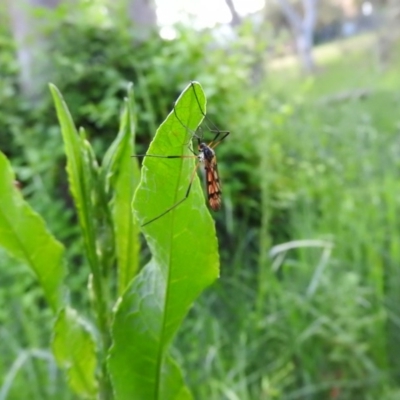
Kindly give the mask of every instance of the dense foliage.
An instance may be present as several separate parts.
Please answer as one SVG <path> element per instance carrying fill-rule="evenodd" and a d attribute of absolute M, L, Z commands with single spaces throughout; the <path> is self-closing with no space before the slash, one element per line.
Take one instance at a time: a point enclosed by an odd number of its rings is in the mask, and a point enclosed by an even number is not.
<path fill-rule="evenodd" d="M 217 150 L 223 184 L 225 209 L 217 216 L 223 274 L 218 284 L 208 291 L 194 307 L 175 342 L 174 354 L 183 366 L 189 386 L 198 399 L 322 399 L 331 398 L 396 399 L 399 393 L 398 339 L 398 259 L 400 251 L 398 148 L 399 105 L 397 64 L 383 74 L 376 69 L 368 51 L 361 51 L 342 61 L 327 55 L 325 69 L 313 81 L 291 76 L 291 68 L 270 69 L 257 85 L 249 85 L 259 55 L 252 52 L 250 32 L 230 44 L 215 45 L 212 34 L 180 30 L 177 40 L 165 41 L 154 35 L 145 42 L 135 41 L 135 33 L 63 22 L 49 38 L 51 79 L 63 92 L 78 126 L 84 126 L 97 154 L 102 154 L 116 135 L 121 102 L 128 81 L 134 81 L 138 115 L 138 153 L 145 149 L 160 121 L 164 119 L 178 93 L 192 78 L 201 82 L 207 95 L 210 120 L 233 133 Z M 19 95 L 11 38 L 3 34 L 0 44 L 2 82 L 0 88 L 0 147 L 8 154 L 23 186 L 23 193 L 45 218 L 52 232 L 66 244 L 69 261 L 80 261 L 81 246 L 74 212 L 67 189 L 61 140 L 49 94 L 45 94 L 33 106 Z M 37 286 L 24 268 L 4 256 L 0 271 L 0 280 L 9 284 L 0 293 L 3 345 L 0 375 L 8 378 L 10 364 L 24 353 L 48 346 L 50 317 Z M 57 398 L 70 398 L 60 373 L 48 378 L 46 356 L 28 360 L 16 376 L 12 376 L 12 399 L 19 399 L 19 388 L 28 381 L 32 399 L 52 398 L 57 384 Z M 270 259 L 271 246 L 293 240 L 320 240 L 318 247 L 304 242 L 282 252 L 286 257 Z M 71 270 L 69 278 L 77 289 L 86 279 L 86 271 Z M 75 303 L 84 303 L 78 292 L 73 294 Z"/>

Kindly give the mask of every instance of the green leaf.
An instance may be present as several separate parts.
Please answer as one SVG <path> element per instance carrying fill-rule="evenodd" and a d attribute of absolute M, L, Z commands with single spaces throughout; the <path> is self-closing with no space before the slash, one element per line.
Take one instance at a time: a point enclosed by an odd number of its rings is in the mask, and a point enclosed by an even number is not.
<path fill-rule="evenodd" d="M 86 253 L 92 273 L 94 294 L 94 305 L 96 309 L 98 324 L 102 337 L 102 345 L 104 352 L 108 345 L 108 328 L 105 286 L 103 280 L 103 273 L 108 272 L 100 267 L 112 251 L 109 247 L 111 232 L 105 221 L 103 225 L 98 220 L 108 213 L 104 203 L 105 193 L 98 183 L 98 167 L 91 146 L 85 139 L 83 129 L 80 136 L 78 135 L 70 113 L 59 91 L 54 85 L 49 85 L 54 101 L 62 133 L 67 160 L 67 169 L 69 185 L 77 210 L 81 229 L 85 245 Z M 99 229 L 95 230 L 98 223 Z"/>
<path fill-rule="evenodd" d="M 189 400 L 193 399 L 193 398 L 188 388 L 184 385 L 184 381 L 179 367 L 175 361 L 170 356 L 166 356 L 163 361 L 163 365 L 161 373 L 161 385 L 160 392 L 163 396 L 165 394 L 170 398 L 176 400 Z"/>
<path fill-rule="evenodd" d="M 98 390 L 98 386 L 95 378 L 96 362 L 96 349 L 94 337 L 91 333 L 89 325 L 82 319 L 74 309 L 67 308 L 60 311 L 54 327 L 54 333 L 52 345 L 52 349 L 59 367 L 66 369 L 70 387 L 79 395 L 86 398 L 95 398 Z"/>
<path fill-rule="evenodd" d="M 79 136 L 67 106 L 58 90 L 54 85 L 50 84 L 50 89 L 54 100 L 63 137 L 65 150 L 67 157 L 67 170 L 70 190 L 72 194 L 78 214 L 80 224 L 83 236 L 87 255 L 92 271 L 96 275 L 100 276 L 100 270 L 98 258 L 96 254 L 95 239 L 95 216 L 91 200 L 91 196 L 94 189 L 89 177 L 87 173 L 88 169 L 88 153 L 84 147 L 84 138 Z"/>
<path fill-rule="evenodd" d="M 164 306 L 167 292 L 167 283 L 161 269 L 153 260 L 140 272 L 124 295 L 116 313 L 112 331 L 113 345 L 110 352 L 109 363 L 109 369 L 117 400 L 127 400 L 131 399 L 144 400 L 160 399 L 165 400 L 192 399 L 190 392 L 184 384 L 181 372 L 176 364 L 166 352 L 167 341 L 163 339 L 162 334 L 165 329 L 164 324 L 173 323 L 174 314 L 164 322 L 163 318 L 166 314 Z"/>
<path fill-rule="evenodd" d="M 206 205 L 199 180 L 196 175 L 189 198 L 166 215 L 144 227 L 143 231 L 153 256 L 149 264 L 140 272 L 124 295 L 117 309 L 112 329 L 113 346 L 110 352 L 109 369 L 117 399 L 178 399 L 190 398 L 189 393 L 167 353 L 168 347 L 179 326 L 196 297 L 218 277 L 219 265 L 215 227 Z M 186 192 L 195 163 L 195 159 L 168 159 L 147 157 L 143 164 L 141 182 L 136 192 L 133 205 L 138 218 L 142 223 L 162 212 L 182 198 Z M 188 86 L 176 103 L 176 115 L 173 111 L 160 126 L 147 154 L 164 155 L 192 154 L 187 146 L 192 134 L 178 121 L 177 116 L 193 132 L 198 126 L 203 118 L 192 87 Z M 194 84 L 201 107 L 205 111 L 205 97 L 200 84 Z"/>
<path fill-rule="evenodd" d="M 54 311 L 60 308 L 63 294 L 62 282 L 65 274 L 65 267 L 63 261 L 64 247 L 48 231 L 42 218 L 32 210 L 28 203 L 24 201 L 19 190 L 14 186 L 15 176 L 7 159 L 4 154 L 0 152 L 0 245 L 17 258 L 28 264 L 37 276 L 38 280 L 44 291 L 47 301 Z"/>
<path fill-rule="evenodd" d="M 118 272 L 118 292 L 121 296 L 137 272 L 140 246 L 139 241 L 139 229 L 137 221 L 133 217 L 132 207 L 131 205 L 134 192 L 139 182 L 140 176 L 137 159 L 131 157 L 134 153 L 135 128 L 136 124 L 133 91 L 131 85 L 128 90 L 128 97 L 125 101 L 125 106 L 122 113 L 119 134 L 108 150 L 104 158 L 102 166 L 103 181 L 105 182 L 105 186 L 112 196 L 110 204 L 114 229 Z"/>

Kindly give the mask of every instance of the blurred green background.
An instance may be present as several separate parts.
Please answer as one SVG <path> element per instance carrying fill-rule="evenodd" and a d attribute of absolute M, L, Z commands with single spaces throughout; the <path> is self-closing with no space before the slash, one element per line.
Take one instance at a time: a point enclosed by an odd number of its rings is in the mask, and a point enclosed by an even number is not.
<path fill-rule="evenodd" d="M 62 141 L 47 83 L 52 82 L 60 88 L 78 126 L 84 126 L 99 158 L 117 134 L 118 119 L 128 82 L 133 81 L 138 111 L 137 152 L 144 153 L 159 123 L 167 116 L 180 92 L 192 80 L 200 81 L 208 97 L 208 116 L 219 128 L 232 133 L 217 149 L 224 195 L 222 212 L 215 214 L 221 253 L 221 279 L 197 301 L 175 340 L 173 352 L 185 371 L 186 381 L 197 399 L 372 399 L 400 399 L 400 48 L 400 12 L 397 0 L 360 1 L 356 0 L 249 1 L 237 0 L 192 1 L 22 0 L 0 4 L 0 149 L 10 158 L 27 201 L 44 217 L 52 233 L 67 246 L 72 301 L 85 309 L 87 300 L 80 289 L 87 281 L 88 271 L 81 257 L 81 238 L 67 185 Z M 40 290 L 26 268 L 0 251 L 0 399 L 74 399 L 49 350 L 52 318 Z M 150 257 L 144 246 L 142 253 L 143 262 Z"/>

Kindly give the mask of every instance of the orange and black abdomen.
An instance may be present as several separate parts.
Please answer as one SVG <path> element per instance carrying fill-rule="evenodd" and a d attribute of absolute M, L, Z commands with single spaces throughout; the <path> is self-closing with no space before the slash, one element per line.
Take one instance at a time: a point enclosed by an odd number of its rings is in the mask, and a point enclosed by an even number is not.
<path fill-rule="evenodd" d="M 221 189 L 216 160 L 215 156 L 210 160 L 205 159 L 205 164 L 207 192 L 209 204 L 214 211 L 218 211 L 221 207 L 221 201 L 222 203 L 221 194 L 222 194 Z"/>

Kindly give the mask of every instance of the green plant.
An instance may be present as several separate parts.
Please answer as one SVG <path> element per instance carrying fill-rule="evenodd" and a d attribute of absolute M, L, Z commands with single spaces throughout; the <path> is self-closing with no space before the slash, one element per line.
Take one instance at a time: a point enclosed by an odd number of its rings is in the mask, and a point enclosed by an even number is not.
<path fill-rule="evenodd" d="M 66 370 L 70 387 L 78 395 L 85 398 L 122 399 L 188 399 L 192 396 L 183 381 L 182 373 L 169 352 L 170 343 L 195 298 L 218 276 L 218 260 L 217 243 L 213 223 L 204 203 L 198 178 L 194 180 L 191 196 L 182 205 L 143 229 L 153 257 L 138 273 L 138 226 L 133 216 L 131 205 L 134 191 L 139 181 L 137 166 L 132 158 L 135 127 L 135 115 L 131 89 L 121 116 L 120 132 L 108 150 L 99 166 L 83 130 L 77 132 L 68 109 L 56 87 L 50 85 L 62 131 L 67 159 L 67 170 L 70 188 L 76 206 L 89 272 L 88 298 L 91 306 L 90 317 L 85 317 L 83 310 L 76 310 L 66 296 L 64 248 L 47 230 L 43 221 L 22 198 L 18 189 L 13 186 L 14 176 L 4 155 L 0 153 L 0 245 L 32 269 L 56 318 L 53 330 L 52 350 L 58 365 Z M 142 178 L 137 190 L 133 205 L 138 221 L 146 219 L 161 207 L 167 206 L 182 195 L 182 187 L 193 167 L 193 159 L 177 159 L 171 164 L 149 158 L 144 161 Z M 152 154 L 188 153 L 187 143 L 191 138 L 189 130 L 183 126 L 173 111 L 160 127 L 150 148 Z M 203 117 L 191 88 L 182 93 L 175 106 L 175 111 L 183 123 L 191 130 L 196 130 Z M 200 85 L 196 83 L 196 90 L 203 109 L 205 109 L 205 98 Z M 11 380 L 15 373 L 7 381 L 7 390 L 12 384 Z"/>

